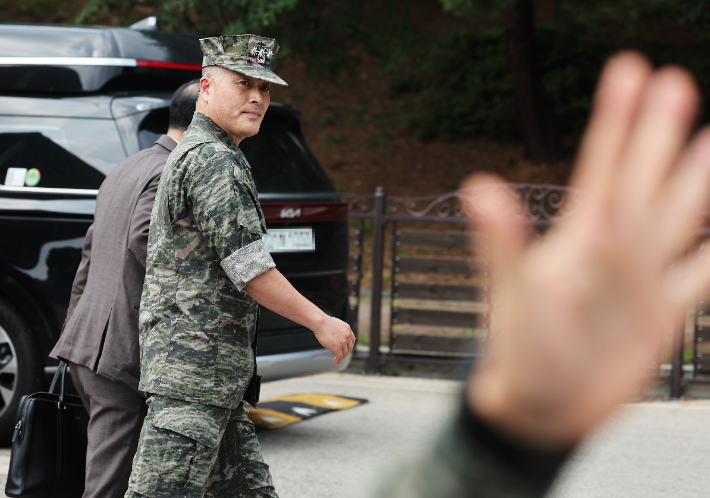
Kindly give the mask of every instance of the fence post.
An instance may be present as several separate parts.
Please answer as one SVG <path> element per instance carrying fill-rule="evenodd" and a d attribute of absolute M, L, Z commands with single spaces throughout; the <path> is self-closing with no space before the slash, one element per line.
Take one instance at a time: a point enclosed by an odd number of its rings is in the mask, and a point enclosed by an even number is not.
<path fill-rule="evenodd" d="M 370 345 L 367 370 L 368 374 L 373 375 L 377 372 L 379 365 L 379 352 L 381 333 L 381 317 L 382 283 L 384 240 L 384 219 L 386 200 L 386 196 L 381 186 L 377 187 L 374 199 L 373 237 L 372 270 L 371 309 Z"/>
<path fill-rule="evenodd" d="M 673 341 L 672 364 L 670 379 L 670 399 L 679 399 L 682 393 L 683 373 L 683 359 L 684 347 L 685 325 L 685 319 L 679 319 L 675 325 Z"/>

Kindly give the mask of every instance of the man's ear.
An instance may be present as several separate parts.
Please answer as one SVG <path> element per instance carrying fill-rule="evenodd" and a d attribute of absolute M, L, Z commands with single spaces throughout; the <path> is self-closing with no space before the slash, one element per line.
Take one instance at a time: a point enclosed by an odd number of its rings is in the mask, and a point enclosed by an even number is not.
<path fill-rule="evenodd" d="M 212 83 L 210 79 L 206 77 L 202 77 L 199 82 L 200 88 L 200 98 L 208 103 L 210 94 L 211 84 Z"/>

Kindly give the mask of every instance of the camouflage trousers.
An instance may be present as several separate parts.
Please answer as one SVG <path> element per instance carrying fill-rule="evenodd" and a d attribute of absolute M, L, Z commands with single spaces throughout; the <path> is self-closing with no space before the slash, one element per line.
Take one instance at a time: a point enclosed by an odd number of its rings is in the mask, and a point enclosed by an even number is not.
<path fill-rule="evenodd" d="M 134 461 L 126 498 L 148 497 L 153 498 L 238 498 L 278 498 L 274 488 L 268 466 L 263 460 L 253 424 L 247 417 L 248 412 L 242 401 L 234 410 L 182 401 L 160 396 L 153 396 L 148 399 L 149 407 L 143 426 Z"/>

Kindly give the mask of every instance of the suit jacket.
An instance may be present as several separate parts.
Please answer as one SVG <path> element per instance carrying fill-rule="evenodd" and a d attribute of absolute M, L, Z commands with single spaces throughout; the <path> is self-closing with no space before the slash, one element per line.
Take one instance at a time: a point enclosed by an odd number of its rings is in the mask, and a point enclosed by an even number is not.
<path fill-rule="evenodd" d="M 97 198 L 94 222 L 88 230 L 83 247 L 82 258 L 73 285 L 70 303 L 61 337 L 51 353 L 53 357 L 88 367 L 98 374 L 137 389 L 140 374 L 139 365 L 138 313 L 145 274 L 148 232 L 151 212 L 161 174 L 171 151 L 176 147 L 176 141 L 164 134 L 156 141 L 154 146 L 127 158 L 114 168 L 101 185 Z"/>

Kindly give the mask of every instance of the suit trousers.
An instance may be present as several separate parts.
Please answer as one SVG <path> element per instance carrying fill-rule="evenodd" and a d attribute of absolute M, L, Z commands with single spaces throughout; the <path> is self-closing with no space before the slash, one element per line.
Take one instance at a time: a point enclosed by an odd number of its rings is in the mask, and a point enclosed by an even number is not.
<path fill-rule="evenodd" d="M 97 374 L 85 366 L 69 363 L 72 380 L 89 414 L 87 458 L 84 498 L 122 498 L 127 490 L 134 455 L 137 447 L 142 425 L 147 412 L 146 398 L 140 393 L 121 383 L 116 382 Z"/>

